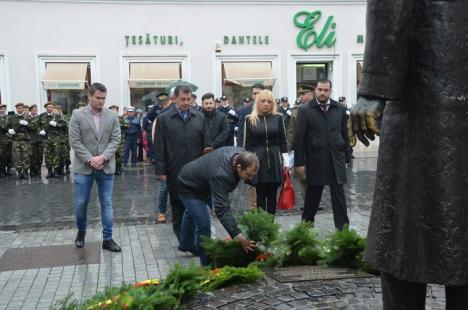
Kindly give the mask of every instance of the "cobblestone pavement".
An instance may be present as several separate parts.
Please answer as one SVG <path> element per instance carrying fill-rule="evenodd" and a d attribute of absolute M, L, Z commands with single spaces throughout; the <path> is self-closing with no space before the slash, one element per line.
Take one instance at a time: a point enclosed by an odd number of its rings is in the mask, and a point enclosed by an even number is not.
<path fill-rule="evenodd" d="M 65 266 L 0 272 L 0 309 L 46 309 L 70 293 L 76 298 L 87 298 L 107 287 L 153 278 L 164 278 L 175 263 L 185 264 L 199 260 L 177 250 L 177 242 L 170 223 L 156 225 L 152 222 L 158 186 L 151 168 L 145 164 L 126 170 L 124 175 L 116 178 L 114 190 L 114 211 L 116 223 L 114 227 L 114 238 L 122 247 L 122 253 L 101 252 L 99 264 Z M 59 179 L 18 181 L 11 179 L 0 179 L 0 258 L 8 249 L 28 247 L 71 244 L 74 238 L 72 197 L 73 189 L 70 177 L 64 177 Z M 259 309 L 381 309 L 380 283 L 378 278 L 290 283 L 279 283 L 267 277 L 262 281 L 252 285 L 235 286 L 198 296 L 184 305 L 184 309 L 202 309 L 211 308 L 234 309 L 240 308 Z M 366 235 L 372 197 L 376 163 L 376 158 L 357 158 L 348 175 L 349 179 L 346 189 L 351 226 L 364 236 Z M 101 236 L 97 198 L 94 192 L 88 212 L 91 224 L 86 237 L 86 242 L 100 242 Z M 318 213 L 316 226 L 324 236 L 333 231 L 333 220 L 328 192 L 324 192 L 323 210 Z M 277 219 L 283 229 L 289 229 L 300 220 L 301 199 L 297 199 L 297 205 L 295 210 L 280 213 Z M 442 309 L 445 296 L 441 286 L 431 286 L 428 291 L 428 309 Z M 244 186 L 240 186 L 232 198 L 233 208 L 239 212 L 245 210 Z M 215 218 L 213 222 L 213 235 L 222 238 L 228 234 Z"/>

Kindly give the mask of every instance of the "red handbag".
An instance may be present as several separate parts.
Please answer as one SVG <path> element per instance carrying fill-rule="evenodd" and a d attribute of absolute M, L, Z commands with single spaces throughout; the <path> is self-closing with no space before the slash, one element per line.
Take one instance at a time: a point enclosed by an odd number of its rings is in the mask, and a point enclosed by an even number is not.
<path fill-rule="evenodd" d="M 293 186 L 290 175 L 289 170 L 286 166 L 284 169 L 283 167 L 283 182 L 280 193 L 279 198 L 278 205 L 278 209 L 293 209 L 295 205 L 295 194 Z"/>

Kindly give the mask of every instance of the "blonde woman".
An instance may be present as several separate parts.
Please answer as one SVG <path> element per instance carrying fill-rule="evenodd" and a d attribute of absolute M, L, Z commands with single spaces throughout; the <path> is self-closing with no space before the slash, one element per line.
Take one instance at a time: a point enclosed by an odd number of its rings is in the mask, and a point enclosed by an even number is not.
<path fill-rule="evenodd" d="M 272 92 L 268 90 L 262 90 L 257 96 L 252 109 L 252 113 L 246 117 L 244 128 L 244 148 L 256 154 L 260 163 L 260 167 L 256 176 L 252 179 L 251 184 L 256 188 L 257 196 L 257 208 L 261 208 L 274 215 L 276 211 L 277 201 L 277 191 L 282 181 L 282 167 L 288 164 L 287 160 L 283 160 L 287 155 L 286 131 L 282 115 L 276 112 L 276 103 Z"/>

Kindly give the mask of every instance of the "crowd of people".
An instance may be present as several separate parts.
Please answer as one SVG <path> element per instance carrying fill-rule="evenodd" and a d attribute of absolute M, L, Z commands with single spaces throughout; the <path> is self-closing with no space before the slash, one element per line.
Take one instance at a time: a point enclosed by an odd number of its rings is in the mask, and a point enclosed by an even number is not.
<path fill-rule="evenodd" d="M 93 180 L 98 183 L 103 229 L 103 248 L 117 251 L 121 249 L 112 239 L 112 189 L 113 175 L 121 175 L 128 165 L 135 166 L 144 153 L 153 165 L 160 184 L 160 190 L 156 204 L 156 222 L 166 222 L 167 201 L 170 201 L 173 230 L 180 242 L 179 249 L 199 255 L 204 264 L 208 262 L 199 245 L 200 235 L 210 235 L 209 209 L 213 209 L 232 237 L 238 239 L 247 251 L 255 245 L 243 237 L 230 210 L 228 196 L 242 178 L 248 185 L 248 208 L 260 208 L 275 216 L 277 205 L 277 195 L 285 170 L 293 172 L 304 200 L 302 219 L 313 222 L 319 206 L 324 185 L 330 185 L 335 226 L 340 229 L 349 223 L 343 185 L 346 181 L 346 165 L 350 165 L 352 155 L 347 134 L 348 112 L 343 98 L 338 102 L 331 99 L 332 83 L 328 80 L 320 80 L 315 87 L 303 85 L 299 88 L 299 97 L 292 108 L 287 97 L 275 99 L 272 92 L 259 83 L 251 86 L 251 97 L 242 99 L 238 106 L 233 105 L 227 96 L 216 97 L 212 92 L 201 95 L 201 105 L 197 105 L 195 96 L 188 85 L 177 86 L 169 93 L 159 93 L 157 103 L 145 113 L 132 106 L 124 108 L 123 114 L 119 116 L 119 106 L 113 105 L 104 110 L 107 88 L 98 82 L 90 86 L 87 105 L 81 104 L 70 117 L 62 113 L 60 105 L 49 102 L 45 105 L 46 112 L 37 116 L 37 107 L 17 103 L 15 115 L 5 115 L 5 105 L 0 108 L 1 177 L 11 173 L 12 163 L 16 164 L 17 178 L 40 176 L 43 156 L 48 171 L 46 179 L 70 172 L 70 145 L 74 152 L 75 213 L 77 220 L 78 233 L 75 243 L 78 247 L 83 247 L 86 228 L 86 209 Z"/>

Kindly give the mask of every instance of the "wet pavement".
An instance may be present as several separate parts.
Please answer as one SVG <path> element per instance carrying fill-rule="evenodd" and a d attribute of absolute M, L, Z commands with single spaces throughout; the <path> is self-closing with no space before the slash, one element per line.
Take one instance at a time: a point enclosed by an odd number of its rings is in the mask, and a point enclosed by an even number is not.
<path fill-rule="evenodd" d="M 13 177 L 0 179 L 0 230 L 29 231 L 27 230 L 67 228 L 74 226 L 73 201 L 73 174 L 52 179 L 45 179 L 46 172 L 43 168 L 42 178 L 33 178 L 26 180 L 17 180 Z M 139 163 L 136 167 L 132 167 L 125 170 L 123 175 L 115 177 L 113 200 L 114 216 L 114 223 L 140 224 L 153 222 L 159 189 L 159 183 L 151 166 L 145 163 Z M 348 170 L 348 183 L 345 188 L 349 209 L 367 215 L 371 207 L 376 165 L 376 157 L 355 159 L 353 168 Z M 233 209 L 237 212 L 247 210 L 245 196 L 246 186 L 241 184 L 231 196 Z M 93 224 L 99 223 L 100 210 L 96 190 L 94 188 L 88 208 L 88 223 Z M 296 207 L 292 210 L 277 212 L 280 215 L 300 214 L 302 204 L 301 193 L 296 191 Z M 327 186 L 324 192 L 322 206 L 326 209 L 331 209 L 331 201 Z M 299 190 L 299 185 L 294 187 Z"/>
<path fill-rule="evenodd" d="M 124 174 L 115 178 L 113 203 L 114 209 L 114 238 L 122 247 L 122 253 L 100 252 L 99 262 L 81 265 L 69 265 L 0 272 L 0 309 L 46 309 L 72 292 L 77 299 L 87 298 L 107 287 L 154 278 L 164 278 L 175 263 L 198 262 L 197 258 L 177 251 L 178 242 L 173 233 L 171 223 L 154 225 L 155 209 L 159 186 L 151 166 L 141 163 L 136 167 L 127 169 Z M 9 249 L 71 245 L 75 235 L 73 211 L 73 190 L 72 177 L 66 176 L 52 180 L 38 179 L 18 181 L 13 178 L 0 179 L 0 258 Z M 379 278 L 351 279 L 281 283 L 267 276 L 261 281 L 251 285 L 240 285 L 202 294 L 184 304 L 183 309 L 374 309 L 381 309 L 381 291 Z M 376 169 L 376 158 L 357 156 L 352 169 L 348 169 L 348 183 L 345 188 L 349 210 L 350 226 L 365 237 L 367 233 Z M 86 243 L 101 242 L 101 229 L 97 196 L 94 189 L 88 211 L 90 225 L 86 238 Z M 316 226 L 323 236 L 334 231 L 329 191 L 325 189 L 322 203 L 324 210 L 317 215 Z M 279 211 L 276 220 L 283 229 L 289 229 L 300 221 L 301 196 L 297 191 L 296 208 L 288 211 Z M 445 298 L 442 286 L 429 286 L 426 309 L 443 309 Z M 237 213 L 247 209 L 245 197 L 246 187 L 242 185 L 232 194 L 232 206 Z M 213 236 L 223 238 L 228 234 L 215 218 L 212 227 Z"/>

